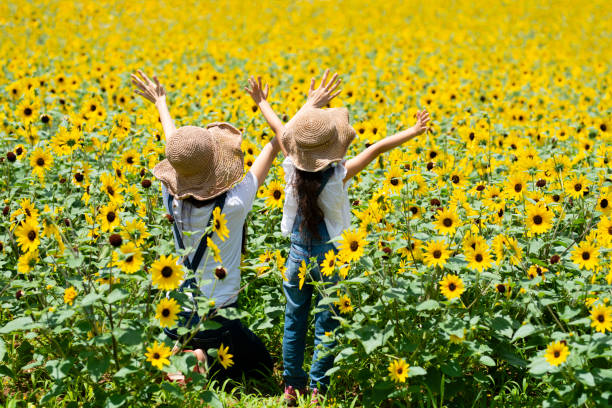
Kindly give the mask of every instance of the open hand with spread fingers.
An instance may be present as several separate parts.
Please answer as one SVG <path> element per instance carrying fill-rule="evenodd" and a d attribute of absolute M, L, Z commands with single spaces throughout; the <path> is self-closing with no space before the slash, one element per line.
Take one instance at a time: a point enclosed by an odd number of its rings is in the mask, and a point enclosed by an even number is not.
<path fill-rule="evenodd" d="M 250 95 L 255 103 L 259 105 L 263 101 L 267 99 L 269 92 L 269 87 L 267 83 L 264 89 L 262 86 L 262 81 L 260 76 L 257 77 L 257 81 L 252 75 L 248 80 L 248 86 L 244 88 Z"/>
<path fill-rule="evenodd" d="M 412 130 L 415 136 L 422 134 L 429 130 L 429 129 L 426 124 L 430 121 L 429 113 L 425 110 L 421 110 L 423 111 L 418 111 L 416 115 L 415 115 L 417 120 L 416 124 L 412 127 Z"/>
<path fill-rule="evenodd" d="M 328 83 L 327 80 L 329 73 L 329 69 L 326 69 L 324 73 L 319 87 L 315 89 L 315 78 L 312 78 L 308 95 L 307 104 L 315 108 L 321 108 L 325 106 L 338 95 L 340 94 L 341 90 L 334 92 L 340 84 L 341 80 L 336 72 Z"/>
<path fill-rule="evenodd" d="M 152 81 L 142 70 L 137 70 L 138 75 L 131 74 L 132 82 L 137 88 L 134 92 L 155 104 L 161 99 L 165 99 L 166 93 L 164 87 L 160 83 L 157 77 L 154 75 Z"/>

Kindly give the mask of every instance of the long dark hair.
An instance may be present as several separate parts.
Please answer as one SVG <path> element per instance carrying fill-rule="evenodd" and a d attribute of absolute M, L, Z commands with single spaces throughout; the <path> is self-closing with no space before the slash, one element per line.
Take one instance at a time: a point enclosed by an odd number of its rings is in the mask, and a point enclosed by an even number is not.
<path fill-rule="evenodd" d="M 318 204 L 318 199 L 324 171 L 314 172 L 308 172 L 296 168 L 293 184 L 294 192 L 297 198 L 298 210 L 302 217 L 301 222 L 299 227 L 302 234 L 307 230 L 314 239 L 320 239 L 318 227 L 324 218 L 324 214 Z"/>

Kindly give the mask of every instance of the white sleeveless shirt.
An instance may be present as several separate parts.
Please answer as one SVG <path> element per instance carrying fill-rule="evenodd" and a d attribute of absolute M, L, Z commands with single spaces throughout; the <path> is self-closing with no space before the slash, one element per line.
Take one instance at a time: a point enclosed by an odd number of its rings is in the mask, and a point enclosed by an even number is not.
<path fill-rule="evenodd" d="M 345 159 L 340 162 L 331 164 L 335 167 L 335 170 L 319 196 L 318 203 L 324 215 L 324 219 L 330 239 L 338 238 L 345 229 L 349 228 L 351 224 L 351 213 L 348 195 L 348 189 L 350 180 L 343 184 L 347 171 L 344 165 Z M 281 231 L 284 236 L 290 236 L 292 231 L 298 207 L 296 197 L 294 193 L 293 180 L 295 173 L 295 167 L 291 159 L 287 157 L 282 164 L 285 174 L 285 198 L 283 210 L 283 217 L 281 223 Z M 338 247 L 339 243 L 334 240 L 333 244 Z"/>

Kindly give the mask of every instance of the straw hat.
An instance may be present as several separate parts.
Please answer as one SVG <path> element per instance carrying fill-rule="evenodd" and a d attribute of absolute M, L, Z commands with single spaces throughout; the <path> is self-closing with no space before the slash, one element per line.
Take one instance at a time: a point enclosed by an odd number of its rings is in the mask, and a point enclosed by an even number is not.
<path fill-rule="evenodd" d="M 296 168 L 306 171 L 315 172 L 323 169 L 331 163 L 342 160 L 345 155 L 350 144 L 356 135 L 355 130 L 349 125 L 349 114 L 347 108 L 332 108 L 328 109 L 308 108 L 299 112 L 287 124 L 280 140 Z"/>
<path fill-rule="evenodd" d="M 229 123 L 214 122 L 204 128 L 192 126 L 185 126 L 178 129 L 167 142 L 165 151 L 166 159 L 157 164 L 153 170 L 154 176 L 161 180 L 177 199 L 183 199 L 192 196 L 197 199 L 204 200 L 213 198 L 230 189 L 243 176 L 243 154 L 240 147 L 242 139 L 241 132 Z"/>

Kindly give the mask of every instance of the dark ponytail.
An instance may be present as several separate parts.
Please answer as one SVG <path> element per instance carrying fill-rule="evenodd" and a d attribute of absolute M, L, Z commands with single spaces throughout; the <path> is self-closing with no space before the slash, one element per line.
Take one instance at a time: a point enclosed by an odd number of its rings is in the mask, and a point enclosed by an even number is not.
<path fill-rule="evenodd" d="M 300 233 L 308 231 L 313 238 L 320 239 L 318 227 L 325 217 L 318 204 L 318 198 L 323 177 L 323 171 L 315 172 L 308 172 L 296 168 L 293 186 L 295 194 L 297 198 L 298 210 L 302 217 L 300 227 Z"/>

